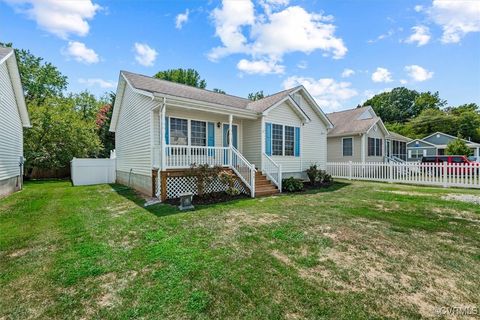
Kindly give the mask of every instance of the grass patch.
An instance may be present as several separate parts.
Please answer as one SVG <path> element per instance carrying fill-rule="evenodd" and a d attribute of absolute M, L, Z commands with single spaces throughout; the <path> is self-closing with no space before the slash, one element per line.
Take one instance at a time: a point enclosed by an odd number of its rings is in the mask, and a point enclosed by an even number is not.
<path fill-rule="evenodd" d="M 478 205 L 447 199 L 445 195 L 460 194 L 479 195 L 479 191 L 358 182 L 338 182 L 326 189 L 256 199 L 239 199 L 228 203 L 200 206 L 193 212 L 180 212 L 176 207 L 162 204 L 144 208 L 143 201 L 132 190 L 120 185 L 74 187 L 63 181 L 26 182 L 24 190 L 0 201 L 0 319 L 52 318 L 151 319 L 206 318 L 286 319 L 321 318 L 352 319 L 433 317 L 437 307 L 468 305 L 478 307 L 480 303 L 480 209 Z"/>

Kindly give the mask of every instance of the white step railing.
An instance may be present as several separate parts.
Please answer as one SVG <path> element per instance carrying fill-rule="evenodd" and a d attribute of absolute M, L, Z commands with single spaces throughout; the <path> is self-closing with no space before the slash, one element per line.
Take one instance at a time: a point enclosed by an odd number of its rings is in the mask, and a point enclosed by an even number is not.
<path fill-rule="evenodd" d="M 443 164 L 414 162 L 396 163 L 392 162 L 388 163 L 365 163 L 343 162 L 341 163 L 327 163 L 327 172 L 335 178 L 342 178 L 352 180 L 363 180 L 424 185 L 432 185 L 448 187 L 480 188 L 480 166 L 476 164 L 455 164 L 441 163 Z"/>
<path fill-rule="evenodd" d="M 282 172 L 281 165 L 272 160 L 267 154 L 263 153 L 262 173 L 264 173 L 271 182 L 277 186 L 279 191 L 281 192 L 282 188 Z"/>
<path fill-rule="evenodd" d="M 165 163 L 166 169 L 179 168 L 189 168 L 194 164 L 198 165 L 207 164 L 211 166 L 228 166 L 228 157 L 229 147 L 216 147 L 194 146 L 182 146 L 168 145 L 165 149 L 166 159 Z"/>
<path fill-rule="evenodd" d="M 255 176 L 256 170 L 253 164 L 250 163 L 237 149 L 232 146 L 231 151 L 231 161 L 229 166 L 245 184 L 249 188 L 251 192 L 252 199 L 255 195 Z"/>

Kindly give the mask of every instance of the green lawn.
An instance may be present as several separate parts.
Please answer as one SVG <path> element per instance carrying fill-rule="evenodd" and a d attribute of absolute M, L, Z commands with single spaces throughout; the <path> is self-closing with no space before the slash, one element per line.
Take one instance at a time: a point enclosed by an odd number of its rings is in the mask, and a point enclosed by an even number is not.
<path fill-rule="evenodd" d="M 24 190 L 0 201 L 0 319 L 67 318 L 125 319 L 130 318 L 170 319 L 187 318 L 281 319 L 326 318 L 418 318 L 434 315 L 436 307 L 457 306 L 480 306 L 480 206 L 456 201 L 442 200 L 441 195 L 461 193 L 480 195 L 478 191 L 392 185 L 379 183 L 343 182 L 321 192 L 252 199 L 201 207 L 192 212 L 179 212 L 175 207 L 160 205 L 142 208 L 143 200 L 121 185 L 71 187 L 69 182 L 28 182 Z"/>

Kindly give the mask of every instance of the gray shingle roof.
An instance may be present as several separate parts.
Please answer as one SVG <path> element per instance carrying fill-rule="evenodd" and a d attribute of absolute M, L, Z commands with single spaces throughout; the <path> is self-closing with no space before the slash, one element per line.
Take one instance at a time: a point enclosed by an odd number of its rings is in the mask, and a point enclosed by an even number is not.
<path fill-rule="evenodd" d="M 125 71 L 120 71 L 134 88 L 154 94 L 164 94 L 177 97 L 190 99 L 222 105 L 228 107 L 244 109 L 250 110 L 258 112 L 262 112 L 286 97 L 297 88 L 285 90 L 256 101 L 252 101 L 248 99 L 236 96 L 225 94 L 215 92 L 186 85 L 137 74 Z"/>
<path fill-rule="evenodd" d="M 328 136 L 338 136 L 352 134 L 359 134 L 367 132 L 370 127 L 377 122 L 380 118 L 376 116 L 369 119 L 357 120 L 369 107 L 362 107 L 338 112 L 329 113 L 327 116 L 333 124 L 334 128 L 328 132 Z"/>
<path fill-rule="evenodd" d="M 389 131 L 389 137 L 394 140 L 403 141 L 408 142 L 412 140 L 412 139 L 399 134 L 391 131 Z"/>
<path fill-rule="evenodd" d="M 13 49 L 8 47 L 0 47 L 0 60 L 1 60 L 11 52 L 13 51 Z"/>
<path fill-rule="evenodd" d="M 262 112 L 288 96 L 291 92 L 295 91 L 298 87 L 293 87 L 295 88 L 288 89 L 269 96 L 268 96 L 256 101 L 250 102 L 247 107 L 248 109 L 253 110 L 258 112 Z"/>

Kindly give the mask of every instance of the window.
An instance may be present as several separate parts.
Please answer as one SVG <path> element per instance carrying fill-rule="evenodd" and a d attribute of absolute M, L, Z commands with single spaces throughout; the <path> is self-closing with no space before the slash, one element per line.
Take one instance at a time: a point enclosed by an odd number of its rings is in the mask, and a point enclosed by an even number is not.
<path fill-rule="evenodd" d="M 353 138 L 344 138 L 342 139 L 343 151 L 343 156 L 353 156 Z"/>
<path fill-rule="evenodd" d="M 283 125 L 273 124 L 272 127 L 272 155 L 283 155 Z"/>
<path fill-rule="evenodd" d="M 207 131 L 206 126 L 206 122 L 200 121 L 191 120 L 191 145 L 194 146 L 206 146 L 207 138 L 206 140 Z"/>
<path fill-rule="evenodd" d="M 289 126 L 285 126 L 285 150 L 284 155 L 287 156 L 294 156 L 295 138 L 295 131 L 294 127 Z"/>
<path fill-rule="evenodd" d="M 368 156 L 382 156 L 383 152 L 382 151 L 383 140 L 378 138 L 370 138 L 369 136 L 368 141 Z"/>
<path fill-rule="evenodd" d="M 187 145 L 188 143 L 188 122 L 186 119 L 170 118 L 170 144 L 173 145 Z"/>

